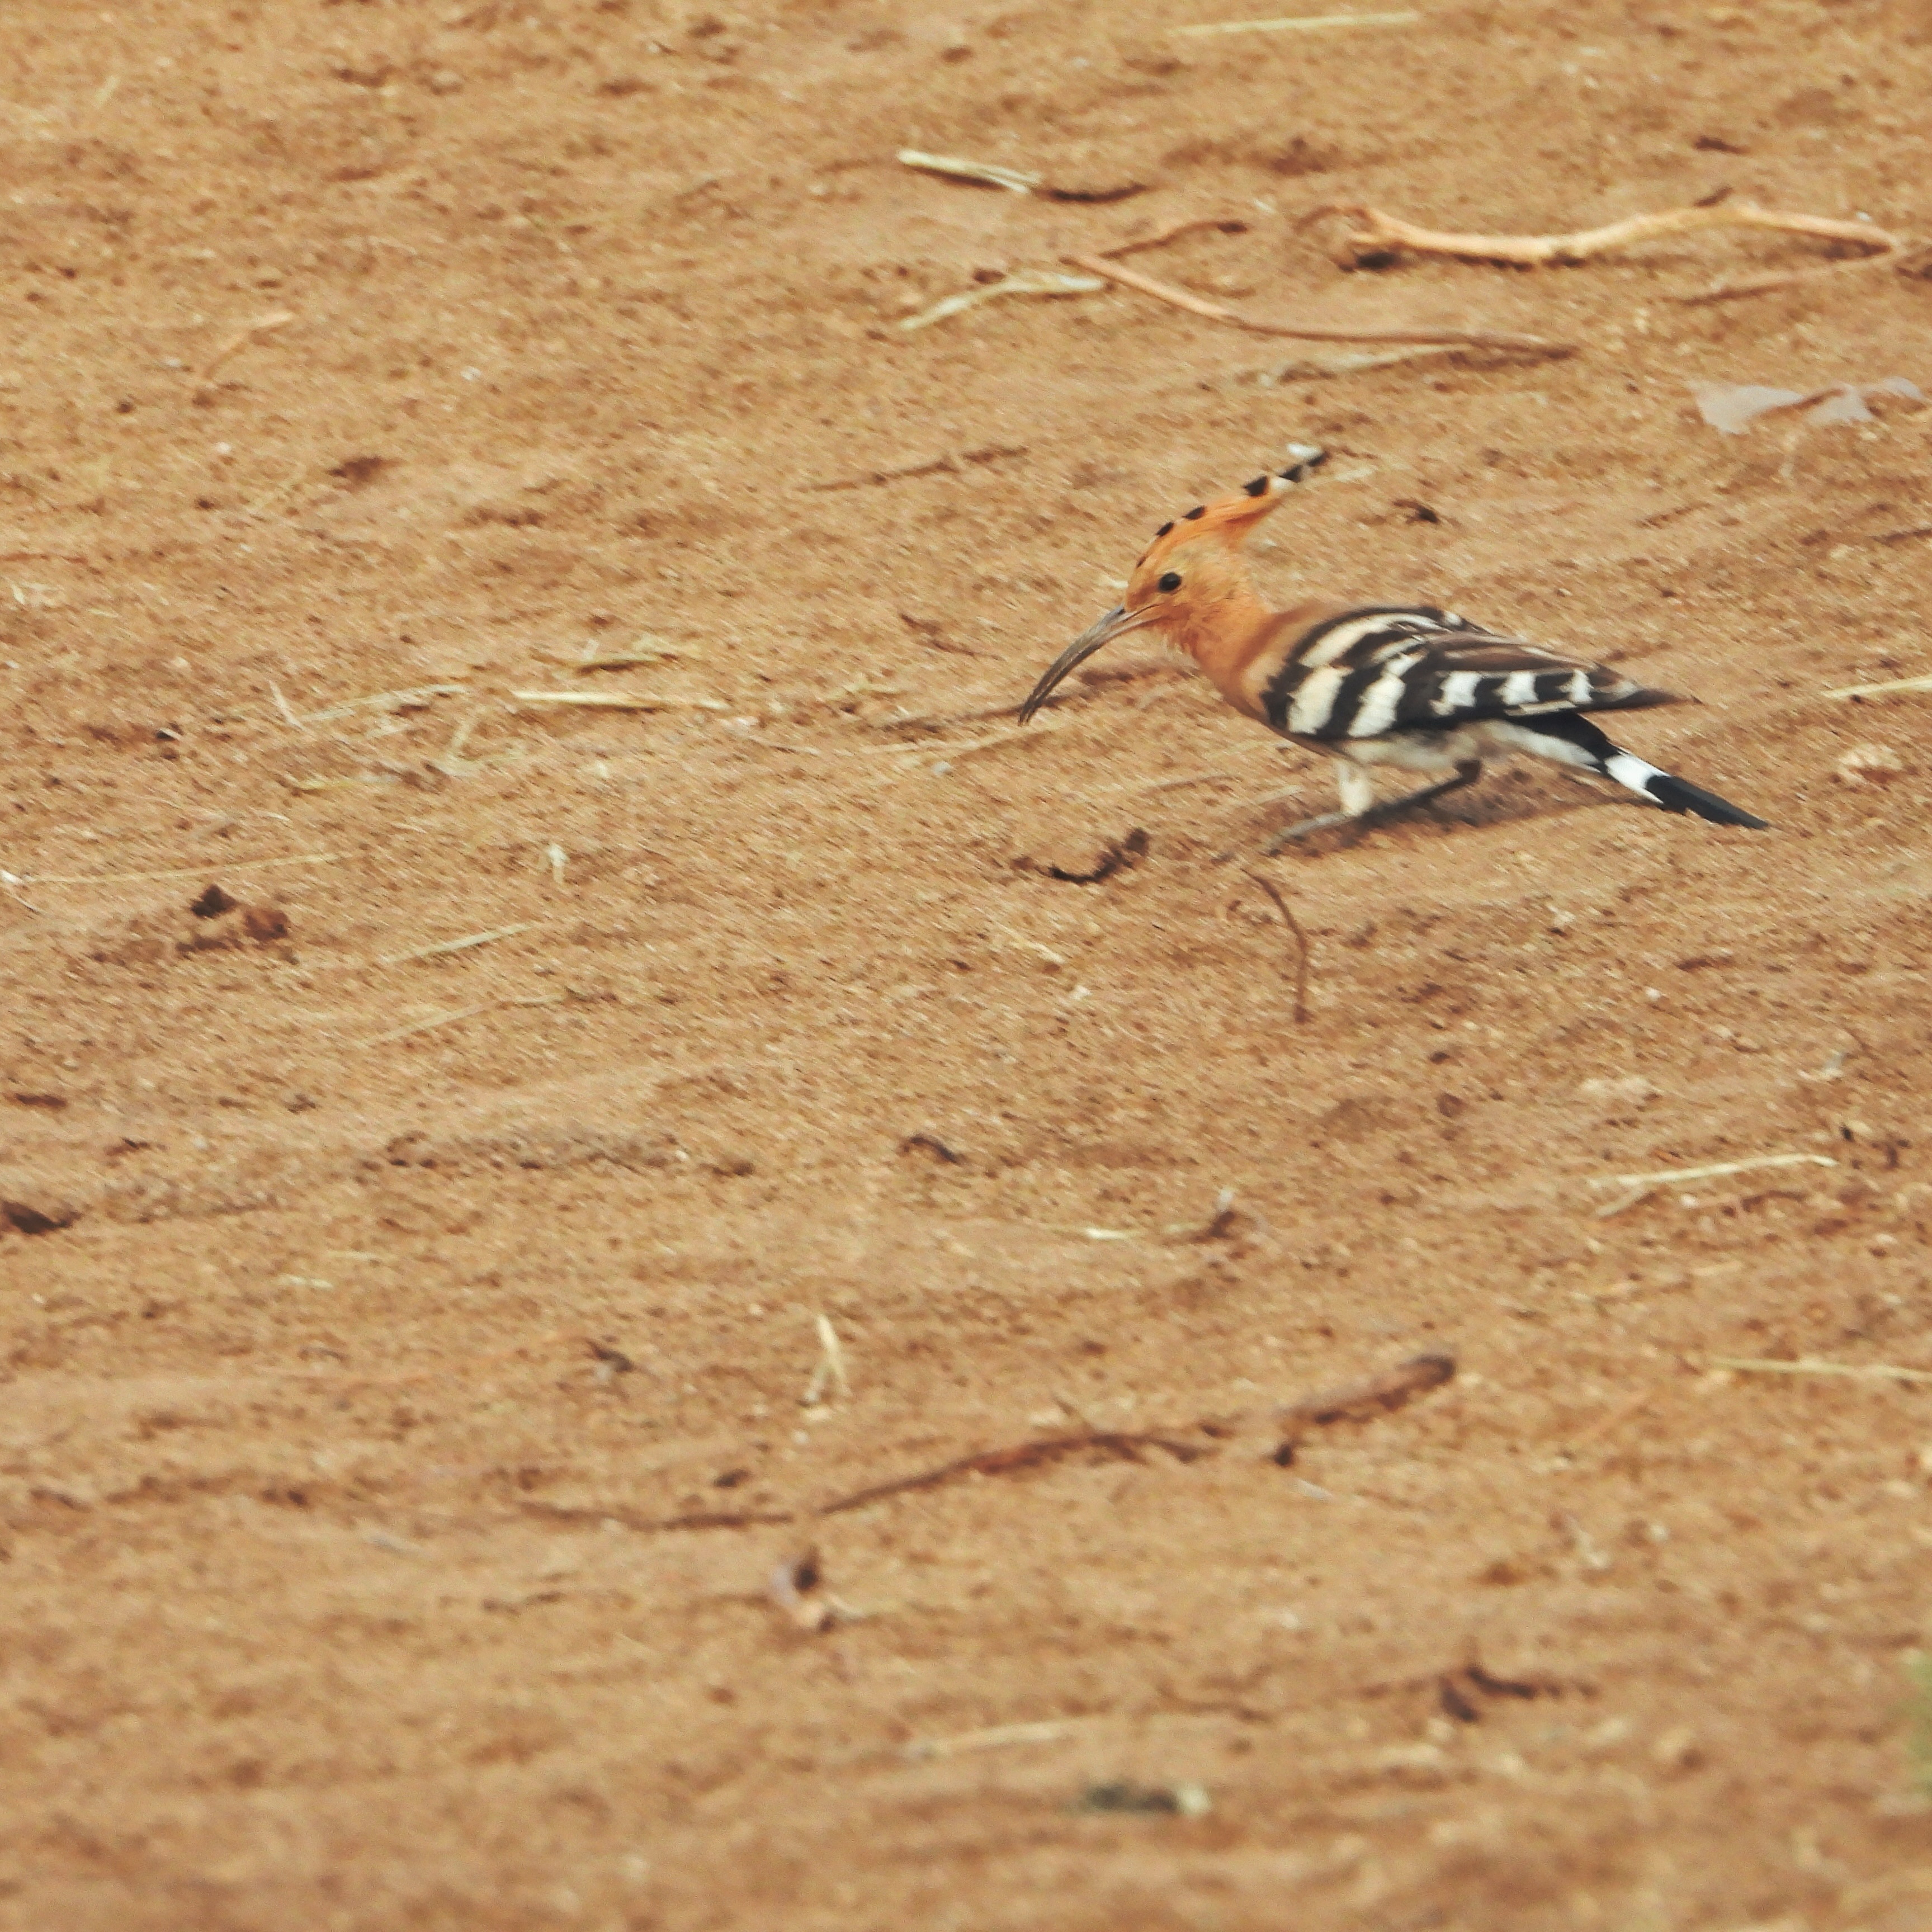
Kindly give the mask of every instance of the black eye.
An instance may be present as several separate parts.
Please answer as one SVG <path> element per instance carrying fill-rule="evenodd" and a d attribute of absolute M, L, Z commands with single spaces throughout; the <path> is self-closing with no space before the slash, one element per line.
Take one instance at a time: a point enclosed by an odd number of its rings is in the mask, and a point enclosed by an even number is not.
<path fill-rule="evenodd" d="M 1161 575 L 1157 582 L 1157 589 L 1162 592 L 1172 592 L 1180 587 L 1182 579 L 1180 573 L 1170 571 Z"/>

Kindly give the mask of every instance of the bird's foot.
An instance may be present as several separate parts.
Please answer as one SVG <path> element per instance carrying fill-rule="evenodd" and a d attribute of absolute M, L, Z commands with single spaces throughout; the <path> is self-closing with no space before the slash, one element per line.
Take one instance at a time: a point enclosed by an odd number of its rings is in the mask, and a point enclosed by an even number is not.
<path fill-rule="evenodd" d="M 1337 811 L 1306 819 L 1280 830 L 1264 842 L 1261 849 L 1262 856 L 1274 856 L 1288 844 L 1322 831 L 1344 826 L 1364 829 L 1388 821 L 1472 783 L 1480 776 L 1481 766 L 1476 760 L 1460 764 L 1454 776 L 1394 799 L 1374 804 L 1360 812 Z M 1218 856 L 1223 858 L 1234 856 L 1231 853 Z"/>
<path fill-rule="evenodd" d="M 1307 818 L 1282 829 L 1270 836 L 1261 848 L 1262 856 L 1274 856 L 1288 844 L 1322 831 L 1342 826 L 1363 824 L 1372 814 L 1354 814 L 1339 810 Z"/>

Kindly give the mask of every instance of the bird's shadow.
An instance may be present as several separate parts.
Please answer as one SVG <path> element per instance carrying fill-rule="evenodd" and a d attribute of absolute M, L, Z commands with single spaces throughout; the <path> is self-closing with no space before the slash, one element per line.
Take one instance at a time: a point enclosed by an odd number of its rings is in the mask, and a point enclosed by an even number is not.
<path fill-rule="evenodd" d="M 1342 825 L 1313 833 L 1281 847 L 1280 853 L 1323 856 L 1358 845 L 1376 834 L 1394 834 L 1411 839 L 1433 838 L 1634 803 L 1626 797 L 1587 790 L 1580 784 L 1552 784 L 1528 772 L 1506 771 L 1486 776 L 1469 788 L 1366 825 Z M 1262 845 L 1271 834 L 1260 834 Z"/>

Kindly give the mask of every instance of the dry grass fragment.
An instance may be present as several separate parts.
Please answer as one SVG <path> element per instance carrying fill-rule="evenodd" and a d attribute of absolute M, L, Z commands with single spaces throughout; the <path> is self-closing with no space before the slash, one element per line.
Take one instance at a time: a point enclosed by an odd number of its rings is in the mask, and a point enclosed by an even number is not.
<path fill-rule="evenodd" d="M 1089 1719 L 1037 1720 L 995 1726 L 931 1738 L 915 1740 L 904 1746 L 903 1754 L 910 1762 L 923 1762 L 970 1752 L 1059 1741 L 1100 1720 Z"/>
<path fill-rule="evenodd" d="M 1372 13 L 1304 16 L 1205 23 L 1172 28 L 1168 31 L 1175 37 L 1209 37 L 1252 33 L 1316 33 L 1416 24 L 1424 17 L 1420 11 L 1407 10 Z"/>
<path fill-rule="evenodd" d="M 1932 674 L 1880 682 L 1828 689 L 1822 694 L 1825 698 L 1839 700 L 1861 700 L 1870 697 L 1932 691 Z"/>
<path fill-rule="evenodd" d="M 989 302 L 1012 296 L 1066 297 L 1100 292 L 1106 284 L 1092 275 L 1074 275 L 1048 269 L 1022 269 L 990 284 L 979 285 L 944 298 L 923 310 L 900 321 L 898 326 L 906 333 L 920 330 Z"/>
<path fill-rule="evenodd" d="M 717 712 L 728 712 L 733 707 L 722 700 L 700 698 L 684 698 L 659 694 L 519 691 L 510 693 L 512 700 L 520 704 L 570 708 L 640 712 L 672 710 L 696 710 Z"/>
<path fill-rule="evenodd" d="M 1442 328 L 1381 329 L 1330 327 L 1262 321 L 1146 276 L 1100 254 L 1078 254 L 1065 258 L 1073 266 L 1198 316 L 1262 335 L 1298 340 L 1349 344 L 1371 343 L 1474 348 L 1557 358 L 1576 353 L 1576 346 L 1526 335 Z"/>
<path fill-rule="evenodd" d="M 571 997 L 567 992 L 556 994 L 499 998 L 466 1008 L 438 1013 L 356 1042 L 366 1048 L 390 1043 L 499 1010 L 550 1007 L 565 1004 Z"/>
<path fill-rule="evenodd" d="M 1859 1365 L 1840 1364 L 1811 1358 L 1790 1360 L 1764 1358 L 1712 1358 L 1710 1366 L 1735 1372 L 1838 1377 L 1876 1381 L 1891 1381 L 1916 1384 L 1932 1384 L 1932 1370 L 1890 1364 Z"/>
<path fill-rule="evenodd" d="M 814 1318 L 820 1352 L 800 1400 L 800 1406 L 810 1408 L 820 1405 L 830 1390 L 842 1398 L 850 1397 L 850 1388 L 842 1342 L 830 1319 L 821 1312 Z"/>
<path fill-rule="evenodd" d="M 1596 1178 L 1592 1184 L 1629 1186 L 1663 1185 L 1676 1182 L 1720 1178 L 1759 1169 L 1808 1164 L 1832 1167 L 1838 1164 L 1833 1158 L 1810 1153 L 1787 1153 L 1643 1174 Z"/>
<path fill-rule="evenodd" d="M 40 885 L 77 885 L 162 881 L 205 876 L 209 867 L 205 863 L 196 866 L 164 870 L 92 874 L 45 874 L 9 875 L 10 883 Z M 239 861 L 224 856 L 220 869 L 227 872 L 264 869 L 286 865 L 318 865 L 341 862 L 343 855 L 310 853 Z"/>
<path fill-rule="evenodd" d="M 968 758 L 1007 748 L 1049 742 L 1056 733 L 1018 730 L 994 735 L 958 744 L 926 740 L 908 743 L 862 748 L 860 755 L 872 757 L 912 754 L 932 758 L 936 764 L 951 764 Z"/>
<path fill-rule="evenodd" d="M 1838 1162 L 1828 1156 L 1804 1152 L 1760 1156 L 1738 1162 L 1718 1163 L 1684 1169 L 1663 1171 L 1649 1174 L 1591 1177 L 1591 1186 L 1618 1186 L 1628 1190 L 1617 1199 L 1594 1210 L 1594 1218 L 1610 1219 L 1642 1202 L 1658 1187 L 1679 1183 L 1723 1178 L 1750 1172 L 1808 1164 L 1835 1168 Z"/>
<path fill-rule="evenodd" d="M 662 644 L 647 636 L 638 639 L 632 646 L 601 654 L 594 643 L 578 658 L 563 660 L 574 672 L 581 674 L 600 670 L 632 668 L 680 659 L 690 653 Z"/>
<path fill-rule="evenodd" d="M 896 158 L 902 165 L 944 176 L 997 187 L 1018 194 L 1028 194 L 1042 184 L 1042 178 L 1038 174 L 956 157 L 944 156 L 910 148 L 898 150 Z"/>
<path fill-rule="evenodd" d="M 348 718 L 359 711 L 372 710 L 394 713 L 426 709 L 436 698 L 463 693 L 468 688 L 461 683 L 439 683 L 417 687 L 388 690 L 344 701 L 304 716 L 284 711 L 290 722 L 299 728 L 308 728 Z"/>
<path fill-rule="evenodd" d="M 529 920 L 377 958 L 373 964 L 382 967 L 454 954 L 468 950 L 530 930 L 539 922 Z"/>
<path fill-rule="evenodd" d="M 1912 250 L 1909 242 L 1874 224 L 1776 212 L 1748 202 L 1724 201 L 1713 205 L 1685 206 L 1634 216 L 1588 230 L 1549 235 L 1493 235 L 1427 230 L 1366 205 L 1330 204 L 1311 212 L 1302 224 L 1330 214 L 1346 215 L 1364 224 L 1347 238 L 1346 245 L 1359 262 L 1406 252 L 1526 266 L 1581 263 L 1600 255 L 1664 236 L 1720 227 L 1746 227 L 1852 244 L 1870 251 L 1859 259 L 1726 283 L 1676 299 L 1691 304 L 1767 292 L 1808 280 L 1888 264 L 1902 264 Z"/>
<path fill-rule="evenodd" d="M 927 172 L 1025 195 L 1037 194 L 1047 200 L 1100 204 L 1124 200 L 1146 190 L 1147 184 L 1132 181 L 1098 189 L 1054 184 L 1035 172 L 911 149 L 902 149 L 896 157 L 902 164 Z"/>
<path fill-rule="evenodd" d="M 293 311 L 274 310 L 242 325 L 222 340 L 196 373 L 196 382 L 204 385 L 214 372 L 232 356 L 262 337 L 283 328 L 296 319 Z"/>
<path fill-rule="evenodd" d="M 1029 453 L 1027 446 L 988 445 L 960 451 L 956 459 L 952 452 L 914 464 L 872 470 L 855 476 L 806 485 L 808 492 L 820 493 L 860 488 L 938 474 L 959 474 L 961 464 L 981 465 L 998 460 L 1025 456 Z M 861 688 L 866 682 L 862 680 L 851 689 Z"/>

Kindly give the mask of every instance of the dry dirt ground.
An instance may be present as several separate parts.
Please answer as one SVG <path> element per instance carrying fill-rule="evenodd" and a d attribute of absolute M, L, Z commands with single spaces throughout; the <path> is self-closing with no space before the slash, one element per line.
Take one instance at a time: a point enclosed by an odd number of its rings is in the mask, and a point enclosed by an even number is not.
<path fill-rule="evenodd" d="M 1930 698 L 1824 695 L 1932 669 L 1932 411 L 1720 436 L 1691 407 L 1693 382 L 1931 381 L 1932 282 L 1882 266 L 1708 306 L 1679 302 L 1720 278 L 1828 261 L 1820 244 L 1724 232 L 1534 272 L 1434 260 L 1345 272 L 1327 202 L 1492 232 L 1575 228 L 1714 194 L 1925 232 L 1932 22 L 1920 0 L 1439 6 L 1408 28 L 1189 38 L 1162 8 L 501 0 L 10 4 L 0 20 L 0 1924 L 24 1928 L 1364 1928 L 1364 1932 L 1912 1932 L 1932 1922 L 1932 1817 L 1915 1792 L 1908 1661 L 1928 1634 L 1932 1391 L 1905 1380 L 1725 1370 L 1732 1358 L 1932 1369 L 1932 1019 L 1925 999 Z M 1702 698 L 1630 722 L 1630 742 L 1774 820 L 1762 834 L 1676 820 L 1556 776 L 1499 774 L 1414 822 L 1256 860 L 1270 830 L 1332 800 L 1329 776 L 1130 643 L 1024 734 L 1008 710 L 1116 589 L 1151 528 L 1300 441 L 1332 452 L 1256 554 L 1271 591 L 1427 596 Z M 1248 226 L 1185 237 L 1139 265 L 1253 316 L 1526 330 L 1582 345 L 1574 358 L 1280 374 L 1313 355 L 1118 290 L 898 323 L 946 294 L 1213 214 Z M 1286 1466 L 1267 1425 L 1202 1430 L 1437 1351 L 1460 1372 L 1399 1412 L 1313 1428 Z M 1120 201 L 1022 196 L 898 166 L 901 146 L 980 156 Z M 826 1502 L 985 1450 L 1088 1437 L 821 1516 Z M 814 1545 L 838 1618 L 808 1631 L 766 1584 Z M 1309 934 L 1310 1015 L 1297 1024 L 1286 937 L 1258 868 Z M 1630 1194 L 1616 1175 L 1806 1156 Z M 644 694 L 649 712 L 546 706 L 529 693 Z M 807 1407 L 825 1317 L 850 1378 Z"/>

